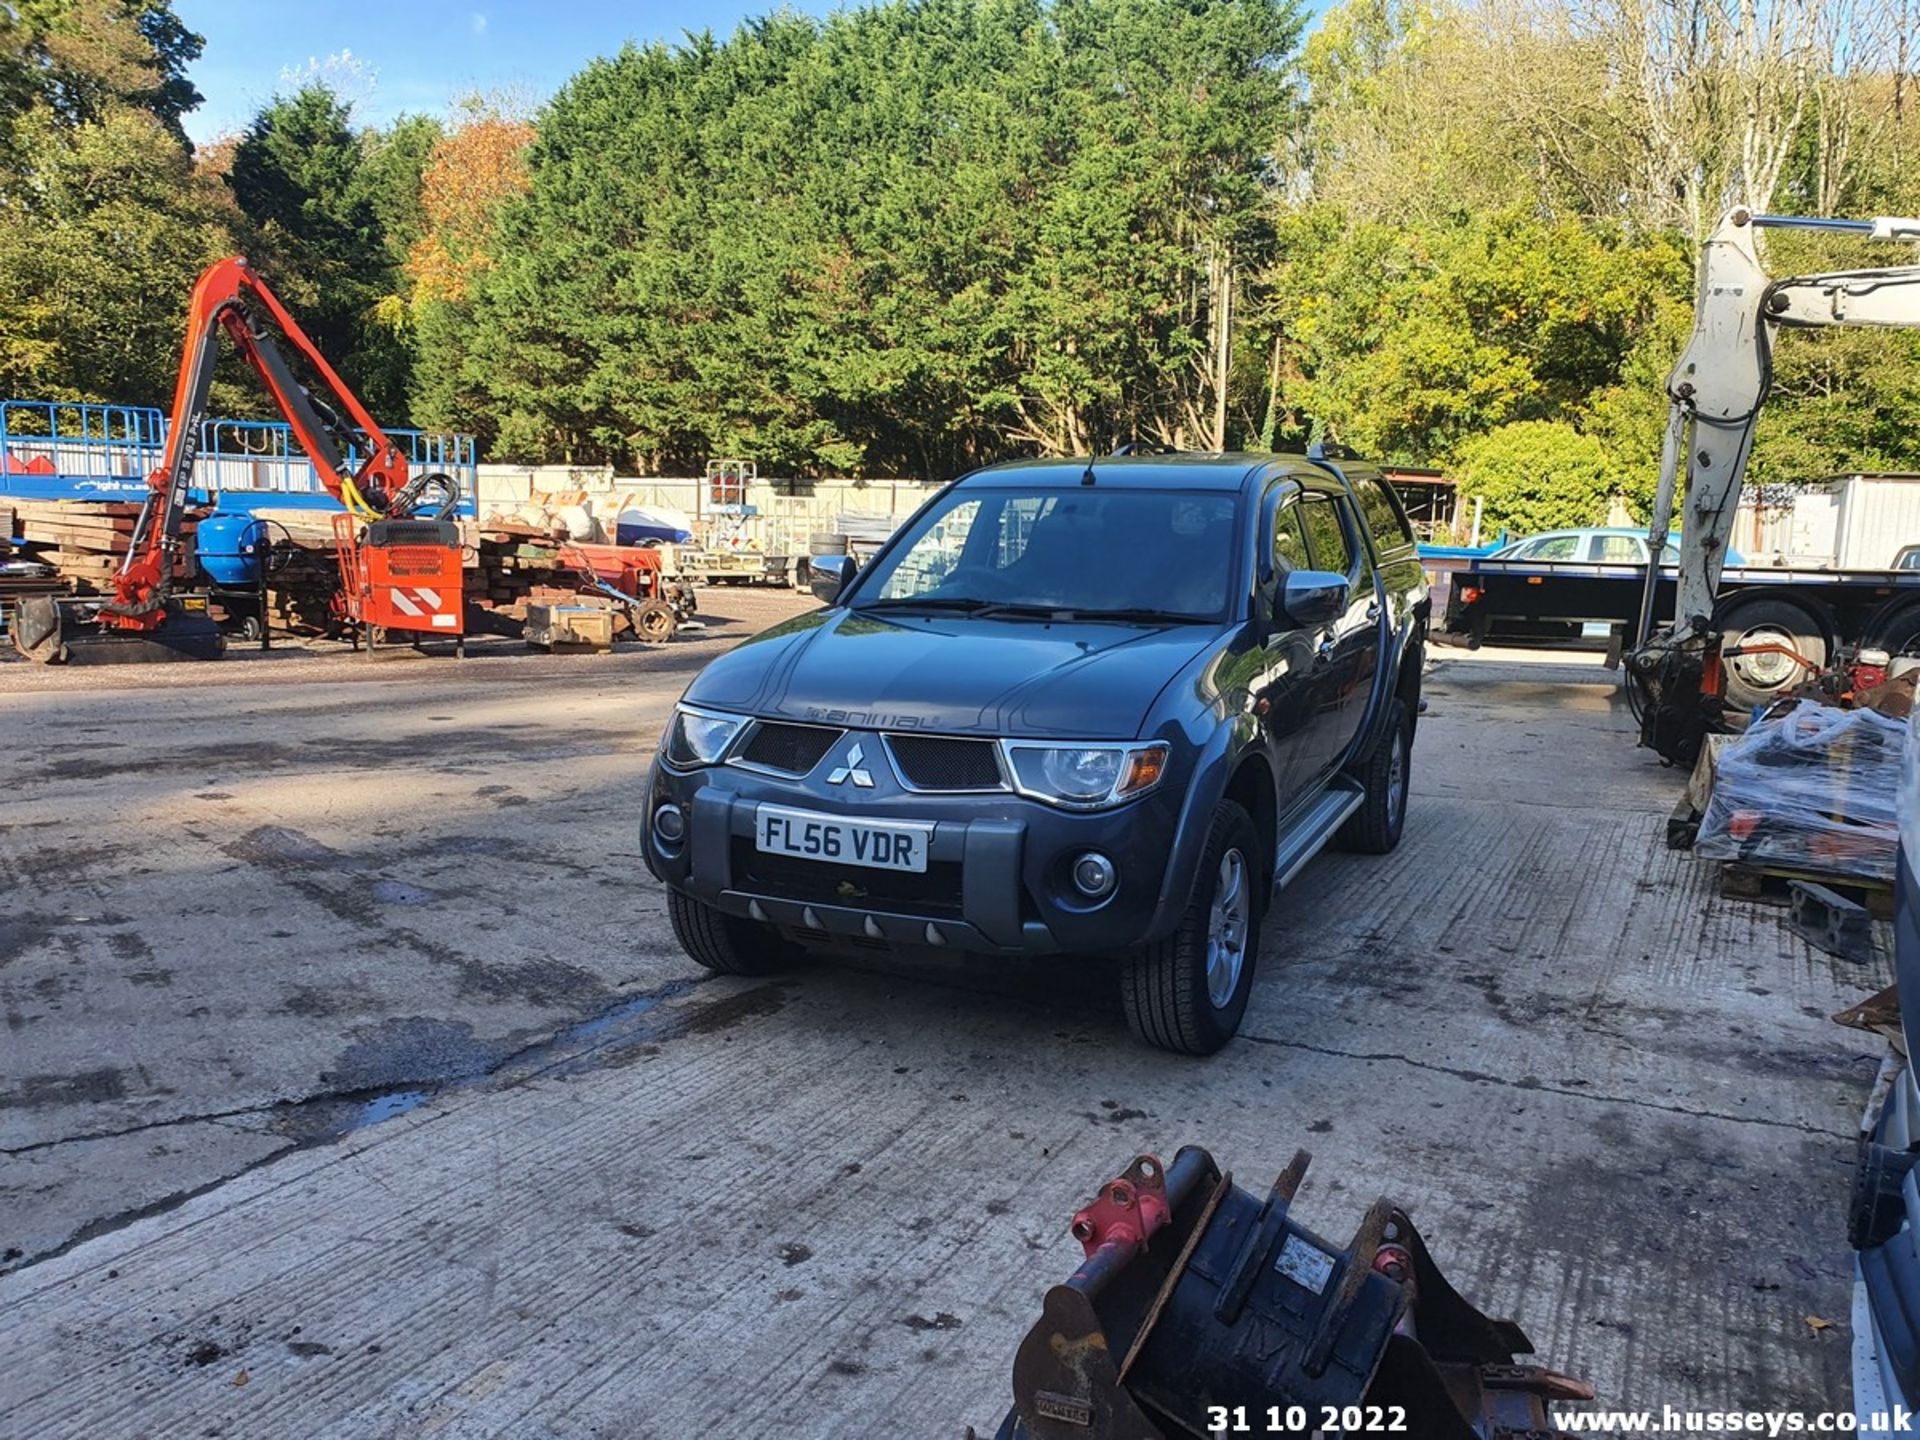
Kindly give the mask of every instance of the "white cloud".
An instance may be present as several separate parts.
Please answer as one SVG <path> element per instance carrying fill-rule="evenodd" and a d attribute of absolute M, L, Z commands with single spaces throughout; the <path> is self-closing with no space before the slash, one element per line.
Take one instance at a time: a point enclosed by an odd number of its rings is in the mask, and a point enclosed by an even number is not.
<path fill-rule="evenodd" d="M 486 34 L 488 27 L 488 18 L 486 14 L 481 12 L 473 12 L 470 17 L 470 32 L 475 37 L 481 37 Z"/>

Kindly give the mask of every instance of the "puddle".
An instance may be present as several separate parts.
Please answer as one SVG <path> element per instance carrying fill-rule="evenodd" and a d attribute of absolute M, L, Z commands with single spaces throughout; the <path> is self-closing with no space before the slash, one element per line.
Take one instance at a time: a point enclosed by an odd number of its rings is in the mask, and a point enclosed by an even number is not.
<path fill-rule="evenodd" d="M 426 1089 L 414 1089 L 386 1093 L 365 1102 L 346 1126 L 346 1131 L 358 1130 L 402 1115 L 420 1107 L 432 1098 L 433 1092 Z"/>
<path fill-rule="evenodd" d="M 442 1035 L 426 1021 L 388 1022 L 348 1053 L 353 1062 L 329 1077 L 337 1082 L 349 1075 L 422 1066 L 440 1070 L 443 1078 L 427 1080 L 395 1078 L 390 1086 L 369 1085 L 357 1090 L 286 1104 L 274 1126 L 303 1144 L 324 1144 L 420 1109 L 434 1099 L 488 1083 L 513 1083 L 539 1076 L 561 1076 L 618 1065 L 638 1056 L 658 1054 L 658 1042 L 683 1036 L 706 1034 L 780 1010 L 787 1001 L 786 988 L 776 983 L 718 998 L 709 1004 L 655 1017 L 661 1005 L 694 991 L 704 980 L 690 977 L 630 996 L 529 1046 L 503 1055 L 492 1045 L 474 1041 L 464 1032 Z"/>

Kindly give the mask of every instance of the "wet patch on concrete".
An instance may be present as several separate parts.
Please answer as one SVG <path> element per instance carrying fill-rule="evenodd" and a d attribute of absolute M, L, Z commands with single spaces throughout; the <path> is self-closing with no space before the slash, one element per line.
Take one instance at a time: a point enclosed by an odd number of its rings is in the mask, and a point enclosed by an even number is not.
<path fill-rule="evenodd" d="M 148 777 L 190 774 L 200 778 L 200 784 L 230 782 L 233 774 L 246 771 L 314 766 L 315 751 L 338 749 L 339 741 L 330 735 L 314 737 L 301 743 L 227 740 L 216 744 L 188 745 L 153 753 L 144 749 L 120 758 L 96 753 L 56 757 L 24 780 L 44 782 L 107 780 L 129 775 Z M 357 769 L 393 767 L 425 760 L 444 764 L 475 760 L 491 763 L 500 757 L 500 737 L 496 727 L 447 729 L 435 727 L 432 731 L 415 735 L 359 737 L 353 741 L 352 758 Z M 645 737 L 607 728 L 569 728 L 553 743 L 516 747 L 516 758 L 535 761 L 606 755 L 611 751 L 652 749 Z"/>
<path fill-rule="evenodd" d="M 378 997 L 371 992 L 356 986 L 327 987 L 296 985 L 288 993 L 286 998 L 270 1013 L 314 1019 L 381 1009 Z"/>
<path fill-rule="evenodd" d="M 154 958 L 152 948 L 140 934 L 130 931 L 121 931 L 106 936 L 109 949 L 115 959 L 128 962 L 149 962 Z"/>
<path fill-rule="evenodd" d="M 68 1075 L 46 1074 L 26 1076 L 10 1092 L 0 1092 L 0 1108 L 39 1109 L 71 1105 L 106 1103 L 123 1099 L 128 1093 L 125 1073 L 117 1068 L 104 1067 Z"/>
<path fill-rule="evenodd" d="M 741 992 L 680 1013 L 670 1027 L 663 1030 L 660 1038 L 708 1034 L 730 1028 L 747 1020 L 776 1014 L 788 1004 L 789 994 L 786 987 L 777 984 Z"/>
<path fill-rule="evenodd" d="M 613 993 L 602 977 L 582 967 L 549 958 L 510 963 L 486 963 L 462 957 L 457 961 L 462 972 L 461 995 L 502 999 L 517 998 L 544 1008 L 578 1008 L 603 1002 Z"/>
<path fill-rule="evenodd" d="M 23 880 L 50 887 L 81 878 L 135 851 L 133 845 L 118 843 L 92 843 L 42 846 L 19 853 L 13 859 L 10 867 Z"/>
<path fill-rule="evenodd" d="M 357 1028 L 356 1038 L 318 1079 L 333 1091 L 364 1091 L 466 1079 L 488 1073 L 518 1049 L 513 1040 L 477 1040 L 471 1024 L 417 1016 L 388 1019 L 375 1026 Z"/>
<path fill-rule="evenodd" d="M 247 863 L 269 868 L 301 867 L 334 863 L 342 858 L 339 852 L 301 831 L 287 827 L 268 825 L 250 830 L 238 840 L 222 847 L 223 853 Z"/>
<path fill-rule="evenodd" d="M 7 916 L 0 916 L 0 965 L 4 965 L 49 941 L 53 937 L 55 921 L 48 917 L 17 913 Z"/>

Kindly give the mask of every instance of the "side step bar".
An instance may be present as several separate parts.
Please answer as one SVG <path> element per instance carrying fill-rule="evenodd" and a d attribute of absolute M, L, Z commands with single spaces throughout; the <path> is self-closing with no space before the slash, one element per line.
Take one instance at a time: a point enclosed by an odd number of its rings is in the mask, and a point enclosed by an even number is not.
<path fill-rule="evenodd" d="M 1365 801 L 1364 787 L 1350 777 L 1342 775 L 1335 777 L 1323 791 L 1278 840 L 1275 853 L 1274 890 L 1278 891 L 1290 882 L 1336 833 L 1339 828 Z"/>

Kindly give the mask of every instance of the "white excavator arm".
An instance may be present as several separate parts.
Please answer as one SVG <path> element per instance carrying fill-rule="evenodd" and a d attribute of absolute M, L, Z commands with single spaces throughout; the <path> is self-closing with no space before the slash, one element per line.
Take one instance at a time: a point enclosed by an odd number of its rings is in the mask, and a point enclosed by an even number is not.
<path fill-rule="evenodd" d="M 1673 629 L 1658 637 L 1651 636 L 1658 565 L 1650 565 L 1635 638 L 1643 646 L 1671 646 L 1710 635 L 1714 604 L 1756 424 L 1771 382 L 1771 348 L 1776 327 L 1847 326 L 1920 328 L 1920 265 L 1769 279 L 1760 262 L 1755 237 L 1764 228 L 1819 229 L 1890 241 L 1920 242 L 1920 219 L 1830 220 L 1759 216 L 1737 208 L 1723 218 L 1704 247 L 1693 335 L 1666 383 L 1671 403 L 1659 483 L 1649 530 L 1649 554 L 1659 557 L 1671 530 L 1682 455 L 1687 476 Z"/>

